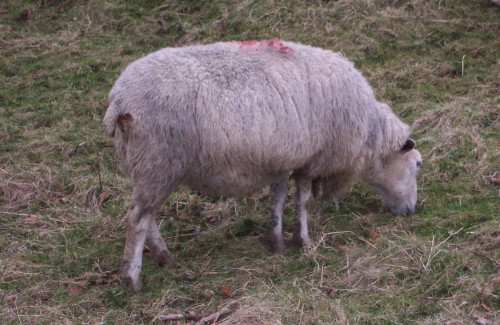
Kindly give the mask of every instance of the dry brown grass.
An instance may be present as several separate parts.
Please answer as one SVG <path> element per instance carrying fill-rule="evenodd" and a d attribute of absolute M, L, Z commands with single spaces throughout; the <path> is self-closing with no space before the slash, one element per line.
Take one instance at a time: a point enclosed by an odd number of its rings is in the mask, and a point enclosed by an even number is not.
<path fill-rule="evenodd" d="M 8 1 L 0 3 L 0 138 L 0 323 L 123 324 L 160 323 L 160 315 L 191 312 L 210 316 L 236 301 L 240 306 L 218 323 L 223 324 L 464 324 L 497 323 L 500 318 L 499 266 L 500 248 L 498 189 L 499 155 L 500 59 L 498 49 L 499 9 L 484 1 L 375 0 L 230 2 L 196 1 L 150 2 L 82 1 Z M 424 157 L 416 216 L 392 218 L 372 191 L 357 185 L 342 199 L 340 212 L 328 204 L 313 202 L 310 207 L 312 236 L 317 244 L 306 252 L 292 246 L 284 255 L 269 254 L 262 240 L 267 226 L 269 198 L 266 190 L 244 199 L 203 197 L 184 189 L 172 195 L 159 213 L 160 230 L 178 258 L 179 268 L 160 270 L 146 258 L 144 269 L 146 290 L 135 296 L 124 290 L 116 279 L 122 249 L 130 189 L 116 167 L 111 141 L 101 131 L 101 118 L 110 86 L 127 63 L 160 47 L 227 40 L 271 38 L 275 36 L 344 52 L 369 79 L 381 100 L 389 102 L 403 119 L 410 123 Z M 293 227 L 293 199 L 285 206 L 285 235 L 290 238 Z M 223 285 L 233 289 L 231 299 L 220 292 Z"/>
<path fill-rule="evenodd" d="M 440 161 L 453 160 L 460 157 L 453 157 L 453 149 L 460 148 L 471 148 L 465 160 L 456 162 L 463 172 L 477 189 L 484 187 L 485 182 L 489 182 L 488 179 L 499 167 L 490 163 L 499 159 L 500 151 L 496 150 L 490 150 L 485 139 L 485 130 L 480 121 L 490 121 L 495 127 L 499 122 L 498 106 L 500 102 L 500 98 L 486 101 L 479 108 L 471 98 L 462 98 L 445 104 L 437 109 L 425 111 L 413 124 L 414 133 L 420 137 L 420 141 L 425 144 L 432 144 L 432 148 L 425 154 L 430 166 L 436 166 Z M 435 169 L 426 173 L 425 177 L 434 179 L 438 177 L 448 182 L 453 176 L 448 173 L 443 173 Z M 468 128 L 463 126 L 469 125 L 472 121 L 476 122 Z M 474 164 L 469 163 L 471 158 L 475 160 Z"/>

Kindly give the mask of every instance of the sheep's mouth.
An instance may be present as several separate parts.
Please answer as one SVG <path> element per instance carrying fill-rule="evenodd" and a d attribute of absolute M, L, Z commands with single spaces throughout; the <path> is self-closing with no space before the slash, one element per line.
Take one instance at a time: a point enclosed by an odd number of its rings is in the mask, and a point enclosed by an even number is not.
<path fill-rule="evenodd" d="M 411 215 L 415 213 L 415 206 L 413 205 L 407 205 L 402 207 L 398 207 L 390 206 L 389 208 L 392 214 L 397 215 Z"/>

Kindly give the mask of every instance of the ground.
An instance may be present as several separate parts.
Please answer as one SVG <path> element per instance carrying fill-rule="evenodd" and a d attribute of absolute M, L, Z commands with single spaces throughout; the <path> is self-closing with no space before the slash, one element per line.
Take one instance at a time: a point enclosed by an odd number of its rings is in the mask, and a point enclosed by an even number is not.
<path fill-rule="evenodd" d="M 24 1 L 4 0 L 0 5 L 0 324 L 111 324 L 174 323 L 165 318 L 173 314 L 210 315 L 230 305 L 232 309 L 220 324 L 494 324 L 500 321 L 499 115 L 500 109 L 500 9 L 488 0 L 468 1 L 455 0 L 221 1 L 58 1 L 52 0 Z M 143 269 L 144 290 L 136 294 L 127 291 L 116 279 L 123 247 L 131 188 L 118 169 L 111 138 L 106 137 L 101 124 L 108 92 L 126 64 L 158 48 L 224 40 L 253 40 L 278 38 L 304 43 L 344 53 L 368 79 L 380 100 L 389 103 L 403 120 L 410 124 L 425 161 L 418 178 L 419 196 L 416 215 L 392 217 L 374 191 L 358 183 L 342 198 L 339 212 L 331 203 L 312 202 L 310 206 L 312 249 L 292 247 L 283 255 L 269 253 L 263 241 L 269 221 L 269 194 L 267 189 L 246 198 L 210 198 L 182 188 L 168 198 L 158 216 L 160 230 L 178 260 L 178 268 L 160 269 L 146 257 Z M 284 228 L 289 238 L 294 226 L 293 200 L 286 202 Z"/>

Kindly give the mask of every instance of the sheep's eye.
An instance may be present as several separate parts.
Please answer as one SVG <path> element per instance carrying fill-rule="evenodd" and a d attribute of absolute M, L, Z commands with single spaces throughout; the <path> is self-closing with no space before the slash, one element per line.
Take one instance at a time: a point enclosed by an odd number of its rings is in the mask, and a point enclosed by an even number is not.
<path fill-rule="evenodd" d="M 422 161 L 417 161 L 416 163 L 417 167 L 420 167 L 422 163 Z"/>

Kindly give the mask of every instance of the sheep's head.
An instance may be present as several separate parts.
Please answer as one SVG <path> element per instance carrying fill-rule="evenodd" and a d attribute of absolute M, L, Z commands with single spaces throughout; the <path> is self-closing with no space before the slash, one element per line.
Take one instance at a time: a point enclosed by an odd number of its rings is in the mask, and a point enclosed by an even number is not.
<path fill-rule="evenodd" d="M 394 153 L 383 159 L 376 161 L 374 165 L 369 172 L 363 175 L 363 179 L 374 188 L 381 196 L 393 214 L 414 213 L 417 199 L 417 192 L 416 177 L 422 162 L 421 154 L 415 149 L 415 142 L 409 138 L 403 147 L 400 151 Z"/>

